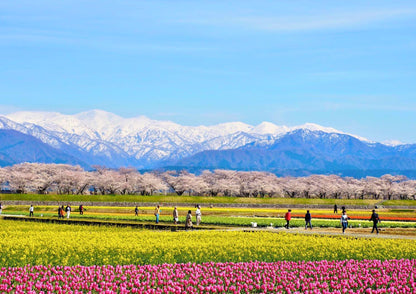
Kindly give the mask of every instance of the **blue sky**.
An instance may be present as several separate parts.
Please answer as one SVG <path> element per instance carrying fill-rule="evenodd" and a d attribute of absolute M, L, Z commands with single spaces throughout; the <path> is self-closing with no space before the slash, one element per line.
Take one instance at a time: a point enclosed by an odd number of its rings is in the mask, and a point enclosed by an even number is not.
<path fill-rule="evenodd" d="M 126 117 L 145 115 L 153 119 L 169 120 L 186 125 L 206 125 L 234 121 L 256 124 L 265 121 L 292 126 L 310 122 L 332 127 L 379 141 L 396 140 L 416 144 L 416 1 L 161 1 L 0 1 L 0 113 L 5 114 L 20 110 L 56 111 L 68 114 L 94 109 L 102 109 Z"/>

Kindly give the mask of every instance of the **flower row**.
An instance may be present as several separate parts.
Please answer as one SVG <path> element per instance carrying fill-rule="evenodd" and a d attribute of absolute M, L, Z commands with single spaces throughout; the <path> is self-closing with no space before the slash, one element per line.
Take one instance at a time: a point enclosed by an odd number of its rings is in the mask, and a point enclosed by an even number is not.
<path fill-rule="evenodd" d="M 170 264 L 155 265 L 93 266 L 28 266 L 16 268 L 1 268 L 0 273 L 0 292 L 5 293 L 145 293 L 260 293 L 268 292 L 281 293 L 416 293 L 416 260 L 389 260 L 385 261 L 371 260 L 356 261 L 351 259 L 342 261 L 294 262 L 281 261 L 272 263 L 256 262 L 238 263 Z"/>

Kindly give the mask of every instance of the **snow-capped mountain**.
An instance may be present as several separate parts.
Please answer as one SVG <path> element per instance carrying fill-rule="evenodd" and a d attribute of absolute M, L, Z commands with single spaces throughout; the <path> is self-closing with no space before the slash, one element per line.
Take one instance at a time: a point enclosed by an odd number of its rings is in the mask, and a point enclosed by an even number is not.
<path fill-rule="evenodd" d="M 253 142 L 271 143 L 280 136 L 295 129 L 321 130 L 325 132 L 343 133 L 331 128 L 326 128 L 313 124 L 307 124 L 297 127 L 278 126 L 268 122 L 264 122 L 255 127 L 239 122 L 227 123 L 211 126 L 182 126 L 173 122 L 152 120 L 143 116 L 132 118 L 123 118 L 111 113 L 99 110 L 93 110 L 73 115 L 66 115 L 58 113 L 44 112 L 19 112 L 8 115 L 10 128 L 29 134 L 56 148 L 61 148 L 62 143 L 77 145 L 81 150 L 110 157 L 112 153 L 121 154 L 125 157 L 131 157 L 143 163 L 144 166 L 159 161 L 170 161 L 186 157 L 205 150 L 221 150 L 237 148 Z"/>
<path fill-rule="evenodd" d="M 140 168 L 154 168 L 168 165 L 193 166 L 211 163 L 211 168 L 271 169 L 280 168 L 290 168 L 289 159 L 284 162 L 284 158 L 289 158 L 287 154 L 302 147 L 304 151 L 297 154 L 307 154 L 312 158 L 310 162 L 320 162 L 321 167 L 329 166 L 336 161 L 338 155 L 349 154 L 344 161 L 344 166 L 355 166 L 350 163 L 358 160 L 354 156 L 366 159 L 375 150 L 388 150 L 388 152 L 406 152 L 410 157 L 415 153 L 411 144 L 394 146 L 372 142 L 364 138 L 339 131 L 335 129 L 310 123 L 295 127 L 280 126 L 267 122 L 254 126 L 239 122 L 226 123 L 210 126 L 184 126 L 168 121 L 156 121 L 143 116 L 131 118 L 124 118 L 98 109 L 73 115 L 47 112 L 18 112 L 0 117 L 0 130 L 13 130 L 25 135 L 31 136 L 50 147 L 66 154 L 76 162 L 80 162 L 90 166 L 96 164 L 112 167 L 133 166 Z M 302 168 L 311 168 L 304 164 L 306 159 L 302 159 L 292 166 Z M 286 154 L 275 152 L 284 145 Z M 220 156 L 222 150 L 231 157 L 227 159 Z M 6 150 L 0 141 L 0 153 Z M 265 158 L 270 158 L 274 163 L 266 163 Z M 372 168 L 364 164 L 359 167 Z M 307 140 L 309 144 L 299 144 Z M 229 162 L 223 166 L 219 162 Z M 20 162 L 17 158 L 12 162 Z M 54 154 L 52 151 L 45 154 Z M 313 148 L 313 152 L 308 149 Z M 330 152 L 332 157 L 328 157 Z"/>

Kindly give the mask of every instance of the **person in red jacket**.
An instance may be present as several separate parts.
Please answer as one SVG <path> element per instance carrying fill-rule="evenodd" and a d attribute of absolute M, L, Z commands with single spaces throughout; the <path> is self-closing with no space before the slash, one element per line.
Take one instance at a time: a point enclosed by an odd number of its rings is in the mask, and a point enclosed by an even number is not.
<path fill-rule="evenodd" d="M 286 229 L 289 229 L 289 223 L 291 219 L 291 209 L 289 209 L 287 213 L 286 211 L 285 218 L 286 222 L 287 222 L 285 226 Z"/>

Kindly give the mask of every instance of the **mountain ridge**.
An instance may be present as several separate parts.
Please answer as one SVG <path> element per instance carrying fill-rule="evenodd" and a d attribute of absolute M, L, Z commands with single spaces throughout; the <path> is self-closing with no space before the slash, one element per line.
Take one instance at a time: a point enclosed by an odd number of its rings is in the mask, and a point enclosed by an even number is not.
<path fill-rule="evenodd" d="M 374 170 L 378 175 L 381 170 L 392 173 L 416 174 L 416 145 L 406 145 L 393 147 L 377 143 L 367 143 L 347 135 L 331 133 L 325 133 L 321 131 L 295 130 L 279 138 L 272 144 L 268 145 L 250 144 L 236 149 L 226 150 L 216 150 L 204 151 L 174 163 L 177 169 L 210 169 L 214 168 L 242 170 L 265 170 L 278 173 L 283 170 L 292 171 L 302 171 L 308 174 L 315 173 L 339 174 L 348 175 L 360 174 L 364 171 L 368 171 L 368 175 L 372 175 Z"/>
<path fill-rule="evenodd" d="M 0 117 L 0 130 L 14 130 L 37 139 L 55 149 L 66 154 L 75 161 L 90 166 L 97 164 L 115 168 L 122 166 L 133 166 L 140 169 L 149 169 L 173 166 L 192 168 L 220 168 L 266 170 L 289 170 L 328 171 L 357 169 L 416 170 L 416 145 L 412 144 L 397 145 L 374 142 L 356 135 L 349 134 L 329 127 L 324 127 L 310 123 L 295 127 L 279 126 L 269 122 L 262 122 L 255 127 L 238 121 L 210 126 L 182 126 L 173 122 L 153 120 L 144 116 L 125 118 L 100 110 L 93 110 L 72 115 L 46 112 L 19 112 Z"/>
<path fill-rule="evenodd" d="M 268 122 L 264 122 L 256 126 L 252 126 L 239 122 L 226 123 L 210 126 L 184 126 L 168 121 L 158 121 L 142 116 L 126 119 L 111 113 L 99 110 L 94 110 L 72 115 L 66 115 L 55 112 L 16 112 L 5 117 L 9 120 L 21 125 L 17 128 L 25 133 L 30 133 L 44 142 L 52 145 L 53 142 L 48 142 L 47 135 L 36 134 L 33 130 L 40 127 L 43 134 L 48 133 L 54 138 L 58 138 L 63 142 L 70 142 L 87 151 L 96 149 L 95 153 L 104 152 L 126 153 L 128 157 L 141 161 L 146 165 L 151 162 L 176 160 L 206 150 L 220 150 L 237 148 L 253 142 L 263 142 L 267 144 L 288 131 L 299 128 L 337 132 L 343 133 L 334 129 L 322 127 L 315 124 L 307 124 L 297 127 L 278 126 Z"/>

